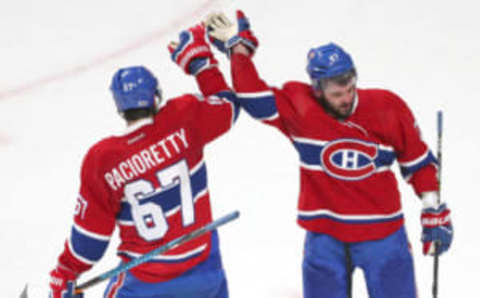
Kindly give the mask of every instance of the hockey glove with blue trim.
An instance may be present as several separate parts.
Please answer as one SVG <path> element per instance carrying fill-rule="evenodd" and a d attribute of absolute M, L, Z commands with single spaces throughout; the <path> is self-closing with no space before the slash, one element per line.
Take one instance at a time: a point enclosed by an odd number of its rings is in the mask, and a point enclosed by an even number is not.
<path fill-rule="evenodd" d="M 77 277 L 74 273 L 63 266 L 59 265 L 55 269 L 50 272 L 50 284 L 49 282 L 50 289 L 49 298 L 83 298 L 83 293 L 74 295 L 75 287 L 75 281 Z"/>
<path fill-rule="evenodd" d="M 214 56 L 206 39 L 207 37 L 204 24 L 200 24 L 181 32 L 179 35 L 179 42 L 171 42 L 168 46 L 169 52 L 170 50 L 172 60 L 176 63 L 188 74 L 196 75 L 204 70 L 217 65 L 218 63 Z"/>
<path fill-rule="evenodd" d="M 423 228 L 422 234 L 423 252 L 426 255 L 430 255 L 441 254 L 448 250 L 451 244 L 453 236 L 453 229 L 450 217 L 450 211 L 445 202 L 436 208 L 434 207 L 426 208 L 422 210 L 421 221 Z M 435 252 L 435 243 L 438 243 L 437 250 Z"/>
<path fill-rule="evenodd" d="M 258 41 L 251 30 L 249 21 L 241 10 L 237 10 L 236 14 L 237 24 L 233 24 L 223 13 L 218 13 L 210 14 L 207 18 L 206 23 L 211 42 L 221 51 L 229 56 L 232 48 L 236 45 L 240 43 L 247 47 L 250 51 L 252 56 L 258 46 Z"/>

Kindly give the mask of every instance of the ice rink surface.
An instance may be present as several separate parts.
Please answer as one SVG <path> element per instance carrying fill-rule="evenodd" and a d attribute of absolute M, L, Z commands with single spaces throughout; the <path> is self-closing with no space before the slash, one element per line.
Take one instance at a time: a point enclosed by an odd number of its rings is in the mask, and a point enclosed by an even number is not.
<path fill-rule="evenodd" d="M 53 267 L 69 232 L 79 183 L 79 171 L 82 158 L 90 146 L 101 138 L 123 129 L 124 125 L 116 113 L 108 88 L 111 76 L 119 66 L 146 65 L 155 72 L 167 98 L 197 90 L 193 78 L 187 77 L 170 59 L 166 46 L 183 29 L 197 22 L 210 11 L 225 9 L 232 15 L 236 6 L 244 9 L 261 44 L 255 59 L 261 74 L 270 85 L 278 86 L 291 79 L 306 81 L 305 62 L 308 49 L 332 41 L 339 43 L 353 56 L 359 73 L 359 86 L 391 89 L 402 96 L 413 110 L 427 143 L 436 150 L 435 114 L 438 109 L 444 110 L 444 143 L 443 196 L 452 208 L 455 237 L 451 251 L 440 260 L 440 298 L 476 297 L 480 272 L 478 220 L 480 212 L 478 179 L 480 143 L 478 130 L 480 49 L 478 2 L 471 0 L 445 1 L 412 1 L 347 0 L 327 1 L 182 0 L 104 1 L 17 0 L 0 2 L 0 187 L 1 191 L 0 224 L 0 297 L 18 297 L 26 282 L 30 284 L 32 297 L 47 297 L 48 273 Z M 254 122 L 243 112 L 234 130 L 205 149 L 214 216 L 218 217 L 234 209 L 242 211 L 241 219 L 220 229 L 222 253 L 232 298 L 249 297 L 301 298 L 301 263 L 304 232 L 295 223 L 299 176 L 297 154 L 286 138 L 273 129 Z M 421 205 L 408 185 L 402 181 L 400 185 L 407 226 L 415 260 L 419 297 L 431 297 L 432 260 L 421 255 L 419 216 Z M 114 253 L 118 242 L 113 240 L 103 260 L 80 278 L 85 280 L 116 265 L 118 260 Z M 354 298 L 367 297 L 362 272 L 356 271 L 354 278 Z M 101 297 L 105 284 L 88 290 L 85 297 Z M 218 55 L 223 71 L 228 74 L 227 58 Z"/>

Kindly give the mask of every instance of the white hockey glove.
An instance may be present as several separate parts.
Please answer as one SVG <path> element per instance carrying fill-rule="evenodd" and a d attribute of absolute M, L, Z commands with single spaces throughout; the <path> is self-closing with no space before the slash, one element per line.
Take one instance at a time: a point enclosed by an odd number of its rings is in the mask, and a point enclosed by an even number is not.
<path fill-rule="evenodd" d="M 210 39 L 211 42 L 221 51 L 225 53 L 229 56 L 232 47 L 239 43 L 243 44 L 249 49 L 252 56 L 258 46 L 258 40 L 250 29 L 250 25 L 248 20 L 242 11 L 238 10 L 236 14 L 237 22 L 233 23 L 222 13 L 213 13 L 208 16 L 205 22 Z"/>

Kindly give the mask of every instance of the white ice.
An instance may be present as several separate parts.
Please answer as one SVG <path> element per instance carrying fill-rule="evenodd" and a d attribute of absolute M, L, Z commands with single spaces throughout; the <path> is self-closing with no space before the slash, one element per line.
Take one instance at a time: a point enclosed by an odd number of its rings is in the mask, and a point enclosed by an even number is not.
<path fill-rule="evenodd" d="M 69 232 L 79 181 L 79 166 L 88 148 L 99 139 L 123 128 L 123 123 L 116 113 L 108 88 L 111 76 L 118 67 L 144 64 L 157 74 L 166 98 L 197 91 L 194 80 L 186 76 L 170 60 L 166 46 L 180 30 L 199 21 L 207 12 L 224 8 L 232 15 L 235 7 L 240 7 L 247 13 L 261 44 L 255 59 L 261 74 L 269 84 L 279 86 L 288 79 L 307 80 L 305 69 L 306 53 L 310 47 L 333 41 L 343 45 L 354 57 L 360 76 L 359 86 L 391 89 L 403 97 L 414 112 L 428 144 L 436 150 L 435 114 L 439 108 L 445 112 L 442 195 L 452 208 L 455 237 L 451 251 L 440 259 L 440 297 L 477 297 L 480 272 L 478 220 L 480 213 L 478 178 L 480 145 L 478 129 L 480 50 L 478 2 L 473 0 L 381 1 L 377 0 L 295 1 L 164 0 L 122 1 L 5 0 L 0 3 L 0 226 L 0 297 L 18 297 L 25 284 L 29 283 L 32 297 L 47 297 L 48 271 L 54 266 Z M 233 130 L 207 148 L 206 155 L 214 216 L 218 217 L 234 209 L 242 211 L 241 219 L 220 229 L 223 259 L 228 277 L 231 297 L 301 298 L 301 260 L 304 231 L 295 224 L 299 175 L 297 156 L 289 142 L 279 133 L 252 120 L 244 113 Z M 415 260 L 419 297 L 431 296 L 432 259 L 421 255 L 419 214 L 421 206 L 410 187 L 402 180 L 400 187 L 409 235 Z M 104 259 L 81 278 L 85 280 L 114 266 L 118 261 L 114 253 L 118 241 L 112 241 Z M 362 274 L 358 271 L 354 277 L 354 298 L 367 297 Z M 105 284 L 88 290 L 86 297 L 101 297 Z M 227 59 L 218 55 L 224 71 L 228 71 Z"/>

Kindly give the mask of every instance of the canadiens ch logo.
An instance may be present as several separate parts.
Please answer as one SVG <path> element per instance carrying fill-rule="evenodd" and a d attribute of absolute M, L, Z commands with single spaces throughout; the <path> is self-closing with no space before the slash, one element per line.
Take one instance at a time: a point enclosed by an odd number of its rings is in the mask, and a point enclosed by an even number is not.
<path fill-rule="evenodd" d="M 378 150 L 375 144 L 352 139 L 341 139 L 327 144 L 323 149 L 320 157 L 325 171 L 331 176 L 345 180 L 361 180 L 373 174 L 376 169 L 374 161 L 377 156 Z"/>

